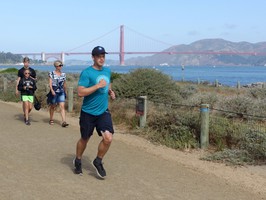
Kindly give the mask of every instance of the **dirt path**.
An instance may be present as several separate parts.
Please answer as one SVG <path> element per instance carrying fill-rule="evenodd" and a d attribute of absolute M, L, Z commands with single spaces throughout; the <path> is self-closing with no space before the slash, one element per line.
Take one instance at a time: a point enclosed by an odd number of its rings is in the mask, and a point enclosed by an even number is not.
<path fill-rule="evenodd" d="M 96 199 L 133 200 L 137 199 L 150 200 L 158 199 L 177 200 L 216 200 L 220 199 L 233 200 L 239 199 L 244 200 L 266 199 L 266 167 L 234 168 L 199 160 L 200 154 L 205 153 L 199 151 L 191 153 L 172 150 L 161 146 L 155 146 L 143 139 L 137 137 L 116 132 L 111 148 L 104 160 L 107 176 L 106 180 L 99 180 L 96 176 L 90 161 L 95 157 L 98 143 L 100 138 L 94 135 L 89 144 L 84 155 L 83 162 L 84 176 L 74 175 L 72 163 L 75 151 L 75 145 L 79 135 L 78 119 L 67 117 L 71 125 L 67 128 L 63 128 L 57 123 L 51 127 L 48 123 L 48 113 L 44 111 L 36 112 L 35 109 L 31 115 L 32 121 L 32 126 L 26 126 L 22 121 L 21 104 L 0 102 L 0 200 L 44 200 Z"/>

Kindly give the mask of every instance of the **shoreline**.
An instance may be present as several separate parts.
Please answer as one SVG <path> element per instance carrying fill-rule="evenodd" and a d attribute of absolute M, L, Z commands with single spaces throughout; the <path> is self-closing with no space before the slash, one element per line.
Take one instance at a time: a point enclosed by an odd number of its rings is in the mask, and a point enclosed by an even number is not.
<path fill-rule="evenodd" d="M 227 67 L 229 66 L 203 66 L 199 67 L 187 66 L 182 70 L 181 66 L 156 66 L 150 67 L 146 66 L 115 66 L 111 65 L 109 66 L 105 66 L 110 68 L 112 72 L 122 74 L 127 74 L 135 70 L 144 68 L 149 69 L 153 69 L 164 74 L 168 76 L 173 80 L 179 82 L 191 82 L 196 83 L 205 84 L 229 87 L 233 87 L 233 88 L 241 86 L 250 87 L 262 83 L 266 83 L 266 77 L 264 76 L 266 69 L 266 67 L 262 66 L 255 67 L 253 66 L 247 66 L 243 67 L 239 66 L 235 67 L 233 66 Z M 63 69 L 64 72 L 73 74 L 80 73 L 84 69 L 91 65 L 65 65 Z M 33 69 L 40 71 L 50 71 L 54 69 L 53 65 L 45 64 L 40 64 L 36 65 L 30 65 Z M 16 65 L 8 64 L 10 65 L 0 64 L 0 69 L 13 67 L 18 69 L 22 67 L 21 65 Z"/>

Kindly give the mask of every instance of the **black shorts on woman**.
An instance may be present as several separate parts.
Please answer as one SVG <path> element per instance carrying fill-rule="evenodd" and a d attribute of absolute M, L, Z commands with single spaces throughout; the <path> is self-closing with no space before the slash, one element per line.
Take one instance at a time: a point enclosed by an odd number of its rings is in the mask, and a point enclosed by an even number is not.
<path fill-rule="evenodd" d="M 82 139 L 87 140 L 85 139 L 91 138 L 89 137 L 93 135 L 94 128 L 96 128 L 96 130 L 99 136 L 102 136 L 102 132 L 108 131 L 113 134 L 114 134 L 114 131 L 112 122 L 111 115 L 108 109 L 105 112 L 100 115 L 97 116 L 89 114 L 81 110 L 79 123 L 80 125 L 80 131 Z"/>

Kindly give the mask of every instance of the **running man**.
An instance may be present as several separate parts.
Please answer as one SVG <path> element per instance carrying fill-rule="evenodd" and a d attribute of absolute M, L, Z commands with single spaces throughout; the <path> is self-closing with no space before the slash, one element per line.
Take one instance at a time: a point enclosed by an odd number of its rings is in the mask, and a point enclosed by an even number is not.
<path fill-rule="evenodd" d="M 110 81 L 111 76 L 111 72 L 109 68 L 103 67 L 105 60 L 105 54 L 108 54 L 103 47 L 97 45 L 92 51 L 92 59 L 94 62 L 94 64 L 82 71 L 79 79 L 78 86 L 78 94 L 80 97 L 84 97 L 80 115 L 80 129 L 81 137 L 78 141 L 76 147 L 76 158 L 74 159 L 75 173 L 78 174 L 82 174 L 82 168 L 81 161 L 83 153 L 85 150 L 88 142 L 93 133 L 95 127 L 98 135 L 102 137 L 101 143 L 99 143 L 97 156 L 92 162 L 92 166 L 96 169 L 97 175 L 101 178 L 106 178 L 106 172 L 103 166 L 102 160 L 107 152 L 111 144 L 114 132 L 111 115 L 108 109 L 108 95 L 110 95 L 111 99 L 115 99 L 115 94 L 113 90 L 112 92 Z"/>

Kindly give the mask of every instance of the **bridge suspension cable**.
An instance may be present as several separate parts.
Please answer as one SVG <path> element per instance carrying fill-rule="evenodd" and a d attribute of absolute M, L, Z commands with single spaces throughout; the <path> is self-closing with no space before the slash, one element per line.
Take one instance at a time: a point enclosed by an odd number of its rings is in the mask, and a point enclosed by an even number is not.
<path fill-rule="evenodd" d="M 65 51 L 66 53 L 71 52 L 75 50 L 85 46 L 102 38 L 106 36 L 120 28 L 121 27 L 117 27 L 108 32 L 92 40 L 87 42 L 72 49 Z"/>
<path fill-rule="evenodd" d="M 167 43 L 157 39 L 151 37 L 136 31 L 131 28 L 127 26 L 125 26 L 127 29 L 141 36 L 151 40 L 155 42 L 163 44 L 169 46 L 176 46 L 173 44 Z"/>

